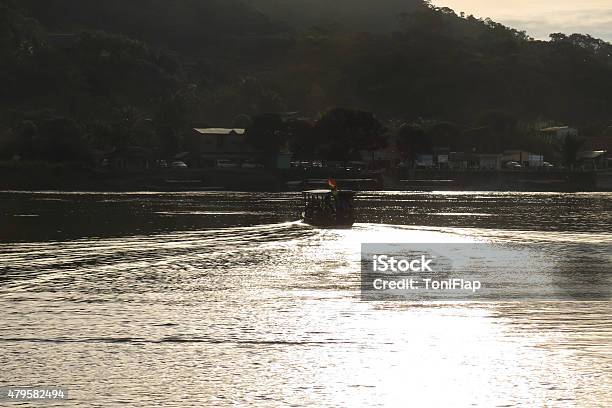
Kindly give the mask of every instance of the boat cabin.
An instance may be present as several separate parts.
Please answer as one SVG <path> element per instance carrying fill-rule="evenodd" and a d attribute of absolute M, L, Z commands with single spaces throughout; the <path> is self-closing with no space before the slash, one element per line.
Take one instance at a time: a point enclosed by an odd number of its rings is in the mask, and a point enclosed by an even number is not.
<path fill-rule="evenodd" d="M 311 190 L 302 192 L 305 205 L 303 215 L 304 222 L 316 226 L 331 227 L 335 226 L 342 227 L 352 226 L 354 222 L 354 215 L 353 204 L 355 195 L 355 191 L 345 190 Z"/>

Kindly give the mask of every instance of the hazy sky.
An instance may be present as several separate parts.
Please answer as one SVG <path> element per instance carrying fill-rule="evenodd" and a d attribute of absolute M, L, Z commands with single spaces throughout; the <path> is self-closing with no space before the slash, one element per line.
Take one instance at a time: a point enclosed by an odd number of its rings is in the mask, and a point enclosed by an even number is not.
<path fill-rule="evenodd" d="M 585 33 L 612 42 L 612 0 L 433 0 L 434 5 L 447 6 L 453 9 L 458 13 L 462 11 L 477 17 L 490 17 L 494 20 L 517 29 L 526 30 L 532 37 L 540 39 L 548 39 L 548 34 L 553 32 L 574 33 Z"/>

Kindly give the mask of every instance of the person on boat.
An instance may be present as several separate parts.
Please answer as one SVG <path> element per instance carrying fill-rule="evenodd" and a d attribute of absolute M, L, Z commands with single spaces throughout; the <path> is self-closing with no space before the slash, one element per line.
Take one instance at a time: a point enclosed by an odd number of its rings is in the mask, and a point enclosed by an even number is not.
<path fill-rule="evenodd" d="M 335 180 L 331 178 L 328 178 L 328 184 L 330 188 L 330 192 L 326 196 L 326 201 L 329 200 L 329 206 L 331 210 L 332 214 L 336 215 L 337 213 L 338 206 L 339 202 L 339 193 L 337 188 L 337 184 Z"/>
<path fill-rule="evenodd" d="M 330 177 L 329 179 L 328 177 L 328 184 L 333 195 L 334 194 L 336 196 L 338 191 L 337 188 L 337 184 L 335 180 Z"/>

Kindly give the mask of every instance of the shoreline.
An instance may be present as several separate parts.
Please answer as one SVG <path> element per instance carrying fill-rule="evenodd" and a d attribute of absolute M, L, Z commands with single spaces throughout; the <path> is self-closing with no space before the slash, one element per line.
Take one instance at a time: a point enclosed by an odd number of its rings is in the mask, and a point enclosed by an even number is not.
<path fill-rule="evenodd" d="M 328 176 L 336 179 L 342 188 L 358 190 L 413 191 L 481 191 L 554 192 L 612 192 L 612 170 L 602 171 L 523 171 L 501 170 L 475 171 L 425 170 L 399 170 L 383 172 L 369 172 L 347 171 L 340 169 L 290 169 L 284 170 L 252 169 L 221 169 L 215 168 L 193 169 L 162 169 L 113 171 L 97 169 L 75 164 L 36 164 L 0 165 L 0 191 L 64 191 L 121 192 L 135 191 L 154 192 L 215 191 L 277 192 L 298 191 L 324 187 Z"/>

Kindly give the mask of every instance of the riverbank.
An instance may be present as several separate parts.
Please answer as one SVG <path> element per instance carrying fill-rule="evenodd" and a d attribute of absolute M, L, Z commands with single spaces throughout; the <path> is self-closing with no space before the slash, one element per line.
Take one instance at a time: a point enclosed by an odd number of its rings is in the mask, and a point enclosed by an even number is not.
<path fill-rule="evenodd" d="M 472 171 L 426 170 L 408 170 L 389 178 L 387 184 L 399 190 L 423 190 L 427 191 L 446 190 L 519 191 L 585 192 L 592 191 L 612 191 L 612 172 L 545 170 L 506 170 Z"/>
<path fill-rule="evenodd" d="M 72 190 L 103 191 L 189 191 L 212 190 L 267 191 L 296 191 L 324 186 L 328 176 L 337 179 L 342 187 L 363 190 L 432 191 L 440 190 L 459 191 L 463 190 L 512 191 L 612 191 L 612 171 L 589 172 L 579 171 L 513 171 L 509 170 L 481 171 L 415 170 L 377 172 L 361 172 L 354 170 L 320 168 L 279 170 L 230 168 L 184 169 L 112 170 L 92 168 L 77 164 L 22 163 L 7 162 L 0 164 L 0 190 Z"/>

